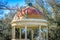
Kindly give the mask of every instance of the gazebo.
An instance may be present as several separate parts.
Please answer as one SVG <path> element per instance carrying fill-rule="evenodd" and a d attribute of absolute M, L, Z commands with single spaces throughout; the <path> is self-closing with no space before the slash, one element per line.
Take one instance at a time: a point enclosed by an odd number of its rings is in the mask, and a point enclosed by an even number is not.
<path fill-rule="evenodd" d="M 35 38 L 38 38 L 40 40 L 48 40 L 48 21 L 44 19 L 44 17 L 43 13 L 38 10 L 35 8 L 28 6 L 26 8 L 22 8 L 21 10 L 17 12 L 17 15 L 16 13 L 11 23 L 12 27 L 12 40 L 17 40 L 16 37 L 16 33 L 15 29 L 18 28 L 19 28 L 19 32 L 20 36 L 19 34 L 19 40 L 36 40 L 34 39 L 38 40 Z M 25 31 L 24 34 L 25 32 L 25 37 L 26 38 L 22 39 L 21 35 L 23 34 L 21 32 L 24 27 Z M 37 32 L 38 37 L 34 38 L 34 30 L 35 30 L 38 29 L 38 34 Z M 29 35 L 27 35 L 29 32 L 29 30 L 31 35 L 30 38 L 32 39 L 28 39 L 27 36 Z M 28 33 L 27 34 L 27 32 L 28 32 Z"/>

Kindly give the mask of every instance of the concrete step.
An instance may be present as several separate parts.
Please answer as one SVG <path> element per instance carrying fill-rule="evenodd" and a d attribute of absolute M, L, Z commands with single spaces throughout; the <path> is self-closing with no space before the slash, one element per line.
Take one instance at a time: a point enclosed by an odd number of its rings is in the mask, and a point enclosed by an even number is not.
<path fill-rule="evenodd" d="M 11 39 L 14 40 L 26 40 L 24 39 Z M 29 40 L 28 38 L 27 40 Z"/>

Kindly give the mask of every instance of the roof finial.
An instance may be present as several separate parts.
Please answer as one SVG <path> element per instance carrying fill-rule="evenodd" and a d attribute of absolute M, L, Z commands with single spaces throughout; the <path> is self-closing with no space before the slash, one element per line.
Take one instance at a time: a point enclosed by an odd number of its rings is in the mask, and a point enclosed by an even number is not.
<path fill-rule="evenodd" d="M 32 6 L 32 0 L 25 0 L 25 2 L 28 6 Z"/>

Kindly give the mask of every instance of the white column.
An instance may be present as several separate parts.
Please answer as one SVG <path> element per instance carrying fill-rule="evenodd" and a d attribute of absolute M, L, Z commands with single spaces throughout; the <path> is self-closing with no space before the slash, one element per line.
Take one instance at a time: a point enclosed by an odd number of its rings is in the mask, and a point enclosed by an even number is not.
<path fill-rule="evenodd" d="M 33 40 L 33 30 L 31 30 L 31 40 Z"/>
<path fill-rule="evenodd" d="M 15 40 L 15 27 L 12 27 L 12 40 Z"/>
<path fill-rule="evenodd" d="M 20 31 L 20 40 L 21 40 L 21 27 L 19 33 Z"/>
<path fill-rule="evenodd" d="M 48 28 L 45 30 L 47 30 L 46 33 L 46 40 L 48 40 Z"/>
<path fill-rule="evenodd" d="M 27 40 L 27 26 L 25 26 L 25 40 Z"/>
<path fill-rule="evenodd" d="M 41 24 L 39 27 L 39 40 L 41 40 Z"/>
<path fill-rule="evenodd" d="M 45 35 L 46 37 L 46 33 L 43 27 L 43 40 L 46 40 Z"/>

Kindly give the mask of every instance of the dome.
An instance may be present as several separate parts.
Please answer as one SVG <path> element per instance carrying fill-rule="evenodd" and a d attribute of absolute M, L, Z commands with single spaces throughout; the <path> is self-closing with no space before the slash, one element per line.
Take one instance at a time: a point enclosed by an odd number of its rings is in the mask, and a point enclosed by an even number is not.
<path fill-rule="evenodd" d="M 16 16 L 20 17 L 25 16 L 23 17 L 30 18 L 40 18 L 41 19 L 42 18 L 43 20 L 44 16 L 45 15 L 41 14 L 43 13 L 38 10 L 32 7 L 29 7 L 29 6 L 25 8 L 20 9 L 22 10 L 18 12 L 20 13 L 16 13 L 19 15 Z"/>
<path fill-rule="evenodd" d="M 29 26 L 33 27 L 36 26 L 37 27 L 39 25 L 47 26 L 47 22 L 44 18 L 44 15 L 38 10 L 32 7 L 25 7 L 27 8 L 23 8 L 19 11 L 17 13 L 14 17 L 11 23 L 13 27 L 14 26 L 18 26 L 22 28 L 23 26 L 24 28 L 26 24 L 29 28 Z"/>

